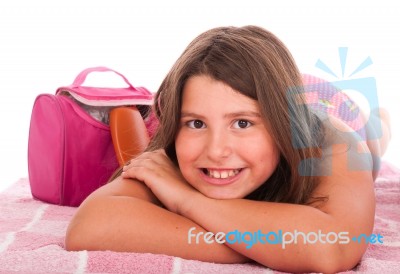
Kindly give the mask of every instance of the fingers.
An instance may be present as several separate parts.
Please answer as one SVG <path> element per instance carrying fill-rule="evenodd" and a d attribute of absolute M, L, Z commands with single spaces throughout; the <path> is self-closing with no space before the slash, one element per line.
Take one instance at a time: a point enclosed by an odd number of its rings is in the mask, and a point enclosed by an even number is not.
<path fill-rule="evenodd" d="M 167 171 L 171 171 L 171 168 L 173 168 L 173 164 L 163 150 L 155 150 L 157 151 L 145 152 L 126 163 L 122 170 L 123 171 L 121 175 L 124 178 L 135 178 L 141 180 L 149 176 L 154 177 L 152 176 L 156 175 L 160 176 L 160 174 Z"/>
<path fill-rule="evenodd" d="M 156 150 L 158 151 L 146 152 L 145 152 L 140 155 L 139 156 L 132 159 L 128 162 L 127 162 L 123 168 L 123 171 L 135 166 L 141 166 L 145 164 L 146 163 L 152 163 L 161 165 L 170 159 L 166 155 L 160 151 Z"/>

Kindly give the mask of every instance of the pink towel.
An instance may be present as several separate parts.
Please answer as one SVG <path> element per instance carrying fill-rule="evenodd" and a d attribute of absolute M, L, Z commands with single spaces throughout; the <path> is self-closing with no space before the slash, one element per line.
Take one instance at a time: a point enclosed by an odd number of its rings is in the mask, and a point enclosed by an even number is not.
<path fill-rule="evenodd" d="M 69 221 L 76 208 L 58 206 L 48 204 L 32 199 L 28 179 L 21 179 L 0 195 L 0 273 L 172 273 L 281 273 L 256 264 L 219 264 L 196 261 L 163 255 L 131 253 L 120 253 L 108 251 L 92 251 L 66 252 L 63 247 L 65 231 Z M 362 259 L 356 268 L 345 273 L 400 273 L 400 170 L 387 163 L 383 163 L 381 172 L 375 184 L 377 201 L 376 218 L 374 233 L 384 235 L 383 244 L 370 245 Z"/>

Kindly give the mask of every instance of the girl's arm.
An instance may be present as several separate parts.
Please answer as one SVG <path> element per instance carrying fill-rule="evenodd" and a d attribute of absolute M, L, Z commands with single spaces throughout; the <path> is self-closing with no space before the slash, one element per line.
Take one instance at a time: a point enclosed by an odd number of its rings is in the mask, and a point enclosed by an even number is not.
<path fill-rule="evenodd" d="M 123 177 L 135 177 L 146 183 L 157 197 L 170 210 L 190 219 L 216 235 L 212 245 L 217 241 L 223 242 L 223 234 L 228 235 L 231 243 L 224 244 L 243 255 L 271 268 L 292 272 L 333 272 L 350 269 L 356 265 L 366 250 L 366 240 L 372 232 L 374 219 L 375 202 L 370 158 L 366 146 L 357 146 L 354 141 L 349 149 L 348 145 L 337 144 L 333 145 L 324 161 L 331 173 L 321 177 L 321 183 L 313 194 L 317 196 L 328 197 L 326 203 L 312 206 L 244 200 L 245 199 L 219 200 L 209 198 L 194 190 L 178 178 L 166 177 L 171 173 L 163 152 L 148 154 L 130 165 L 123 173 Z M 199 230 L 186 228 L 177 232 L 183 234 L 175 236 L 192 240 L 199 239 L 202 243 L 213 242 Z M 241 239 L 243 243 L 233 242 L 239 234 L 249 234 Z M 282 240 L 288 242 L 284 244 L 274 236 L 282 232 Z M 360 239 L 360 243 L 356 242 L 353 238 Z M 360 170 L 355 170 L 355 163 Z M 291 242 L 296 238 L 298 243 Z M 281 243 L 272 244 L 275 240 Z M 251 245 L 252 240 L 257 242 Z M 380 238 L 375 237 L 375 242 Z"/>
<path fill-rule="evenodd" d="M 189 245 L 187 239 L 187 232 L 191 227 L 195 227 L 197 231 L 205 231 L 204 229 L 192 221 L 162 208 L 158 200 L 145 185 L 137 181 L 129 179 L 123 179 L 119 178 L 92 193 L 82 204 L 71 221 L 67 230 L 65 242 L 66 250 L 108 250 L 147 253 L 161 253 L 184 258 L 223 263 L 241 263 L 249 260 L 226 246 L 217 244 L 210 245 L 203 243 Z"/>
<path fill-rule="evenodd" d="M 221 232 L 232 234 L 229 239 L 233 240 L 238 239 L 238 232 L 244 233 L 249 232 L 254 235 L 247 235 L 247 241 L 242 239 L 242 243 L 226 244 L 231 248 L 244 255 L 262 264 L 275 269 L 291 272 L 319 272 L 328 273 L 342 271 L 353 268 L 360 260 L 366 249 L 366 238 L 360 235 L 370 236 L 373 228 L 375 201 L 370 172 L 336 172 L 323 180 L 322 185 L 317 191 L 322 195 L 329 195 L 329 200 L 319 208 L 309 206 L 279 203 L 259 202 L 240 199 L 234 200 L 216 200 L 200 195 L 193 199 L 191 204 L 182 208 L 181 214 L 200 224 L 206 229 L 215 233 Z M 335 169 L 342 169 L 346 162 L 343 158 L 337 158 L 334 164 Z M 281 230 L 284 244 L 275 242 Z M 353 242 L 352 237 L 360 239 L 361 243 Z M 307 244 L 304 244 L 304 237 L 308 237 Z M 379 238 L 375 238 L 376 243 Z M 297 243 L 294 242 L 297 237 Z"/>

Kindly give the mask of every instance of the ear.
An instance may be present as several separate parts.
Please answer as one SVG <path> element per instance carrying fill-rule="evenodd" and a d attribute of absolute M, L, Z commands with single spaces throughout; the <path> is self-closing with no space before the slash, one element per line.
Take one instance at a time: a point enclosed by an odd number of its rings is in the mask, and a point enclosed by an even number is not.
<path fill-rule="evenodd" d="M 148 132 L 142 117 L 140 113 L 136 107 L 132 106 L 133 107 L 117 107 L 111 110 L 109 123 L 113 144 L 118 161 L 121 166 L 131 159 L 144 151 L 148 145 L 150 140 Z"/>

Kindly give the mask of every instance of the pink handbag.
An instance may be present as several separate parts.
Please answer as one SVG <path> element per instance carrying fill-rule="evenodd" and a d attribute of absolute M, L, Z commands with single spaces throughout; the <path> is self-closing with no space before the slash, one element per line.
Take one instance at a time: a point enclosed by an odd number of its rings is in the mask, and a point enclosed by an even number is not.
<path fill-rule="evenodd" d="M 78 75 L 72 85 L 58 88 L 55 95 L 51 94 L 41 94 L 36 98 L 33 106 L 30 124 L 28 146 L 28 164 L 29 178 L 32 196 L 39 200 L 54 204 L 70 206 L 78 206 L 93 191 L 105 184 L 119 165 L 115 153 L 108 123 L 110 111 L 118 106 L 136 106 L 147 109 L 153 102 L 153 94 L 143 87 L 135 87 L 120 73 L 105 67 L 87 68 Z M 83 86 L 86 76 L 92 72 L 102 72 L 104 71 L 112 71 L 121 77 L 128 84 L 128 88 L 104 88 Z M 151 125 L 149 119 L 143 118 L 146 126 Z"/>

